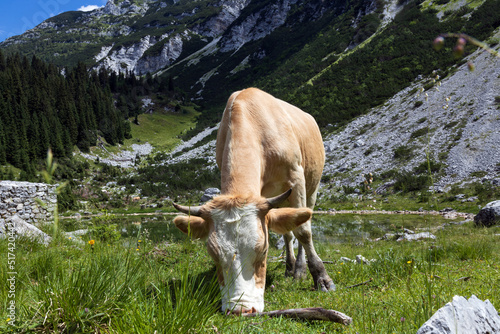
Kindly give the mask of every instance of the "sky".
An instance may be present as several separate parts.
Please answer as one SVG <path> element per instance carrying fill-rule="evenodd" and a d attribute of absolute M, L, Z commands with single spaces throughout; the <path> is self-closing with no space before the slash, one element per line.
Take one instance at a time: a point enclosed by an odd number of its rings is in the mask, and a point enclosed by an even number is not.
<path fill-rule="evenodd" d="M 0 42 L 12 36 L 21 34 L 26 31 L 34 27 L 50 17 L 54 16 L 66 11 L 85 10 L 91 10 L 105 5 L 107 0 L 14 0 L 0 0 Z"/>

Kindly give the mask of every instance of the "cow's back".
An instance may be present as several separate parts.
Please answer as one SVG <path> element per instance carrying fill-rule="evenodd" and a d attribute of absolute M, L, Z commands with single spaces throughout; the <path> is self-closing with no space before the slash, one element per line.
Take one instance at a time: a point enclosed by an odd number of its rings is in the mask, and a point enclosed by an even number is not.
<path fill-rule="evenodd" d="M 232 94 L 227 103 L 218 133 L 216 158 L 222 175 L 222 193 L 233 192 L 258 192 L 265 196 L 274 195 L 281 192 L 287 185 L 287 180 L 291 170 L 299 166 L 303 168 L 307 194 L 315 191 L 320 180 L 325 158 L 323 144 L 319 129 L 313 117 L 297 108 L 266 93 L 256 88 L 250 88 Z"/>

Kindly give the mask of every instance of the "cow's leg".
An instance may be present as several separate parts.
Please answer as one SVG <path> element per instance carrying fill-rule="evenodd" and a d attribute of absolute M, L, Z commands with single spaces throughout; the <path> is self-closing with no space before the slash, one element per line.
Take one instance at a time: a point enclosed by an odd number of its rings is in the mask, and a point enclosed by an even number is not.
<path fill-rule="evenodd" d="M 295 171 L 291 172 L 291 179 L 295 181 L 289 186 L 293 188 L 292 193 L 289 198 L 290 204 L 291 207 L 300 208 L 306 207 L 307 204 L 306 199 L 306 192 L 303 169 L 300 165 Z M 307 275 L 307 269 L 306 252 L 304 252 L 304 248 L 302 242 L 297 238 L 299 242 L 298 252 L 295 264 L 294 271 L 293 275 L 294 279 L 304 279 Z M 297 237 L 294 229 L 293 234 Z"/>
<path fill-rule="evenodd" d="M 293 244 L 293 233 L 289 232 L 283 235 L 283 236 L 285 244 L 286 258 L 286 267 L 285 276 L 292 276 L 294 273 L 294 271 L 296 260 L 294 253 Z"/>
<path fill-rule="evenodd" d="M 307 264 L 312 275 L 316 289 L 324 291 L 331 291 L 335 290 L 335 286 L 332 280 L 327 273 L 323 263 L 316 252 L 312 241 L 311 224 L 310 220 L 297 228 L 293 232 L 296 237 L 302 245 L 307 256 Z M 296 268 L 299 261 L 297 258 L 296 264 Z"/>
<path fill-rule="evenodd" d="M 303 277 L 302 270 L 305 270 L 306 263 L 304 253 L 307 255 L 307 265 L 312 275 L 316 289 L 324 291 L 331 291 L 335 290 L 335 286 L 332 280 L 327 273 L 323 263 L 316 252 L 312 241 L 311 220 L 301 225 L 293 231 L 294 234 L 303 248 L 302 253 L 299 245 L 299 252 L 295 266 L 295 272 L 294 277 Z M 292 207 L 307 207 L 314 209 L 316 198 L 317 190 L 307 198 L 306 194 L 305 183 L 299 181 L 295 183 L 294 190 L 289 199 Z"/>

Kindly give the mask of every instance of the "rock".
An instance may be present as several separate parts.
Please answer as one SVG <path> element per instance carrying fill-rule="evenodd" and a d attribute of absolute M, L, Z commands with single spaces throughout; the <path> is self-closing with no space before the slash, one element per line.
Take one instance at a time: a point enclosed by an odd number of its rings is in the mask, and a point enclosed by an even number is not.
<path fill-rule="evenodd" d="M 417 332 L 417 334 L 436 334 L 469 333 L 500 333 L 500 316 L 489 300 L 482 301 L 473 295 L 468 300 L 461 296 L 454 296 L 452 301 L 444 306 L 435 313 L 428 321 L 423 324 Z"/>
<path fill-rule="evenodd" d="M 215 197 L 220 194 L 220 190 L 217 188 L 209 188 L 207 189 L 206 189 L 202 197 L 201 198 L 201 202 L 206 202 L 211 200 Z"/>
<path fill-rule="evenodd" d="M 325 152 L 328 153 L 335 151 L 335 150 L 337 147 L 336 143 L 332 141 L 328 142 L 324 142 L 324 144 Z"/>
<path fill-rule="evenodd" d="M 454 209 L 447 207 L 449 208 L 445 208 L 439 211 L 441 213 L 445 213 L 455 211 Z"/>
<path fill-rule="evenodd" d="M 490 227 L 500 223 L 500 200 L 499 200 L 488 203 L 484 208 L 482 208 L 474 218 L 475 226 L 478 227 Z"/>
<path fill-rule="evenodd" d="M 372 264 L 370 263 L 375 262 L 375 259 L 369 260 L 364 257 L 365 256 L 360 255 L 356 255 L 356 262 L 359 264 Z"/>
<path fill-rule="evenodd" d="M 436 239 L 436 236 L 428 232 L 422 232 L 420 233 L 414 234 L 410 234 L 406 233 L 397 239 L 397 241 L 410 241 L 426 239 Z"/>
<path fill-rule="evenodd" d="M 375 193 L 380 195 L 383 194 L 387 193 L 389 191 L 390 187 L 394 186 L 395 182 L 387 182 L 377 188 L 375 191 Z"/>
<path fill-rule="evenodd" d="M 284 237 L 283 238 L 282 234 L 276 243 L 276 248 L 281 250 L 282 249 L 283 249 L 285 244 Z M 298 248 L 298 241 L 294 236 L 293 238 L 293 248 L 296 249 Z"/>
<path fill-rule="evenodd" d="M 77 230 L 69 232 L 64 232 L 62 233 L 66 238 L 78 243 L 84 243 L 82 239 L 80 237 L 89 233 L 89 230 L 87 229 L 79 229 L 81 230 Z"/>
<path fill-rule="evenodd" d="M 478 201 L 478 197 L 476 196 L 472 196 L 474 197 L 470 197 L 466 199 L 464 199 L 461 201 L 462 203 L 467 202 L 473 202 Z"/>
<path fill-rule="evenodd" d="M 346 257 L 340 257 L 340 261 L 344 263 L 353 263 L 353 262 L 355 263 L 356 261 Z"/>
<path fill-rule="evenodd" d="M 7 230 L 13 227 L 15 232 L 15 237 L 24 236 L 43 244 L 48 245 L 52 238 L 42 231 L 33 225 L 28 223 L 22 219 L 17 215 L 7 218 L 4 222 L 0 221 L 0 238 L 8 238 Z"/>
<path fill-rule="evenodd" d="M 365 142 L 361 139 L 359 139 L 355 141 L 354 146 L 356 148 L 361 147 L 365 145 Z"/>

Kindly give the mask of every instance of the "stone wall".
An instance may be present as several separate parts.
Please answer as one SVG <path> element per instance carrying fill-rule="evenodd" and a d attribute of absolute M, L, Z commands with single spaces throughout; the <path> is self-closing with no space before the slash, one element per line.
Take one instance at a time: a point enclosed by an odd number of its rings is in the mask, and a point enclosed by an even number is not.
<path fill-rule="evenodd" d="M 52 221 L 54 210 L 57 203 L 56 186 L 42 183 L 17 182 L 13 181 L 0 181 L 0 221 L 4 220 L 16 214 L 25 221 L 31 223 L 45 221 Z M 36 199 L 40 200 L 45 204 L 41 206 Z"/>

